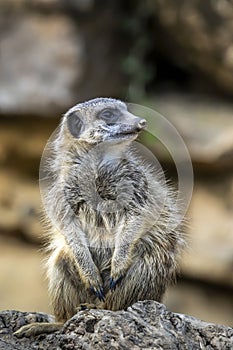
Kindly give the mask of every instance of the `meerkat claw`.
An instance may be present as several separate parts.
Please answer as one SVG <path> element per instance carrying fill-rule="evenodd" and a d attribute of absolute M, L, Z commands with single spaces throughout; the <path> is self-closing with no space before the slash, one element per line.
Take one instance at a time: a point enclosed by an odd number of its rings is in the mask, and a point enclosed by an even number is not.
<path fill-rule="evenodd" d="M 111 291 L 115 290 L 118 283 L 121 283 L 119 282 L 123 279 L 123 275 L 120 276 L 120 277 L 114 280 L 111 276 L 110 281 L 110 289 Z"/>
<path fill-rule="evenodd" d="M 93 293 L 98 297 L 100 301 L 105 301 L 105 299 L 104 290 L 102 286 L 100 286 L 99 288 L 98 286 L 98 290 L 96 287 L 92 287 L 90 288 Z"/>

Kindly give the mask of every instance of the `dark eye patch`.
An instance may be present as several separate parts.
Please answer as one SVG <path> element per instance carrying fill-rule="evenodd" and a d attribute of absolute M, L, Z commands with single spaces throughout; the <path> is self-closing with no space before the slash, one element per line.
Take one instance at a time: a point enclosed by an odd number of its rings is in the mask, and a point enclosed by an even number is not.
<path fill-rule="evenodd" d="M 75 112 L 73 113 L 67 117 L 67 125 L 70 132 L 74 137 L 78 138 L 83 131 L 84 129 L 84 124 L 79 113 L 77 112 Z"/>
<path fill-rule="evenodd" d="M 116 122 L 121 113 L 118 109 L 110 108 L 106 108 L 99 112 L 98 117 L 104 120 L 108 123 L 112 123 Z"/>

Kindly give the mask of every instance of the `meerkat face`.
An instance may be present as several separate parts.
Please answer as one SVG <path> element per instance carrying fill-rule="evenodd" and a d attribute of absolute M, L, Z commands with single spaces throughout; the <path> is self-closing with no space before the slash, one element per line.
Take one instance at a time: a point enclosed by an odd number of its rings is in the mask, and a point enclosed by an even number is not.
<path fill-rule="evenodd" d="M 65 114 L 63 122 L 66 126 L 67 130 L 72 136 L 76 140 L 79 142 L 85 142 L 91 144 L 96 144 L 102 142 L 120 143 L 126 141 L 130 141 L 134 140 L 142 129 L 146 127 L 146 120 L 132 114 L 127 110 L 127 106 L 121 101 L 109 98 L 98 98 L 77 105 L 72 108 Z"/>

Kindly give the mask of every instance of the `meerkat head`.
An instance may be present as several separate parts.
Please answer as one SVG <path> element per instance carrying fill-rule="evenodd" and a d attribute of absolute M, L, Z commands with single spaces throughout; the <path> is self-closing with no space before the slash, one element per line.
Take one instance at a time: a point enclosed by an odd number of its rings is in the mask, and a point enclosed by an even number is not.
<path fill-rule="evenodd" d="M 138 135 L 141 130 L 146 127 L 146 120 L 134 115 L 127 110 L 126 104 L 119 100 L 108 98 L 98 98 L 82 103 L 80 103 L 68 110 L 63 119 L 62 123 L 66 133 L 69 133 L 71 137 L 79 142 L 83 142 L 89 144 L 97 144 L 102 142 L 119 143 L 126 141 L 133 141 Z"/>

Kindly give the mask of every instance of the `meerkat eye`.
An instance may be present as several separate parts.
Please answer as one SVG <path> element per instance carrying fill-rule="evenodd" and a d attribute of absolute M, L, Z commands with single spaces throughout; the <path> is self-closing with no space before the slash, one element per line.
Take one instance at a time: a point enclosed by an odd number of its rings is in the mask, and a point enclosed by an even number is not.
<path fill-rule="evenodd" d="M 100 118 L 108 122 L 112 122 L 116 121 L 119 116 L 120 112 L 118 110 L 114 109 L 111 109 L 110 108 L 102 110 L 99 114 L 99 118 Z"/>

